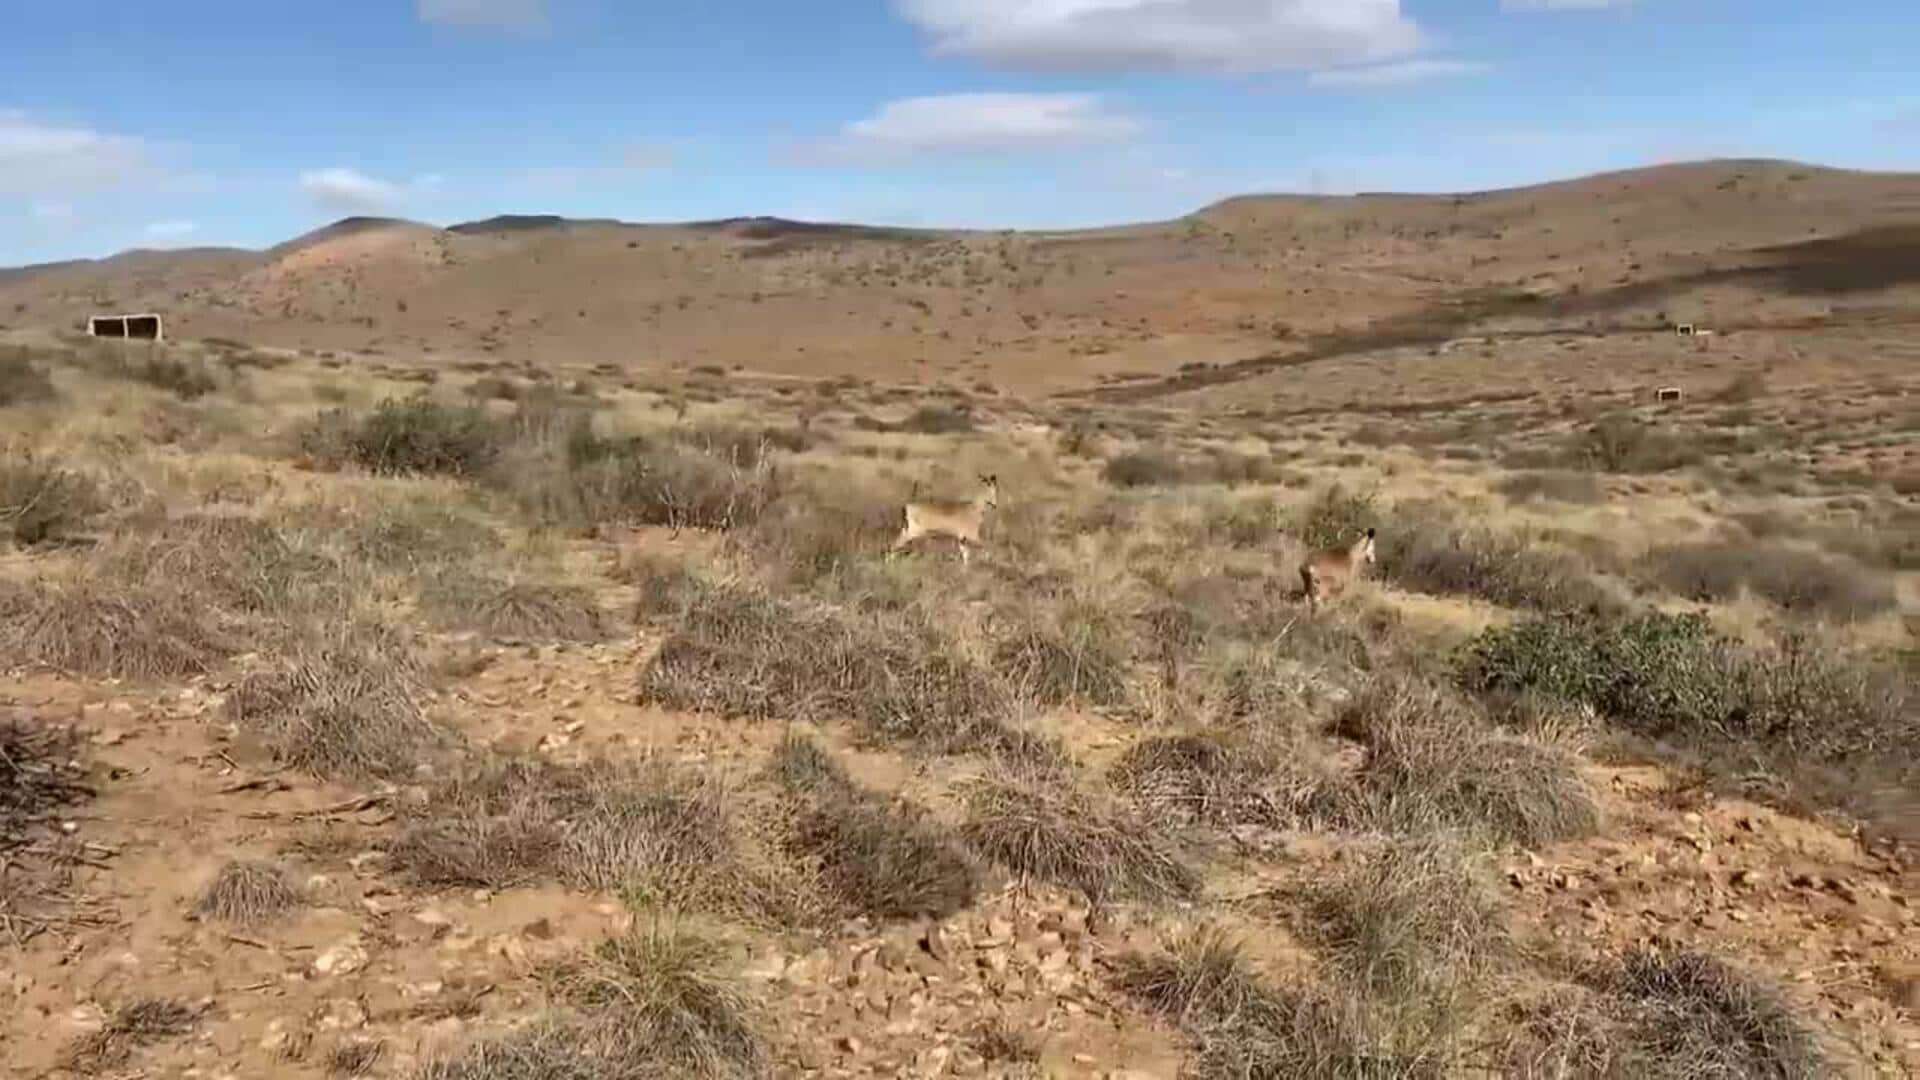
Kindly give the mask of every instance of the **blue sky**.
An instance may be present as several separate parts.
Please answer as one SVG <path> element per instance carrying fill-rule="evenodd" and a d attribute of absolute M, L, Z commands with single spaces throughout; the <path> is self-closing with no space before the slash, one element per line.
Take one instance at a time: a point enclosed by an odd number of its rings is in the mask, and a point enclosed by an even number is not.
<path fill-rule="evenodd" d="M 1170 217 L 1243 191 L 1479 190 L 1663 160 L 1731 156 L 1787 157 L 1863 169 L 1920 169 L 1920 11 L 1911 0 L 1114 0 L 715 0 L 689 7 L 639 0 L 341 0 L 263 4 L 256 0 L 18 0 L 0 15 L 0 265 L 199 243 L 266 246 L 350 213 L 385 213 L 443 224 L 511 211 L 663 221 L 750 214 L 924 225 L 1059 227 Z"/>

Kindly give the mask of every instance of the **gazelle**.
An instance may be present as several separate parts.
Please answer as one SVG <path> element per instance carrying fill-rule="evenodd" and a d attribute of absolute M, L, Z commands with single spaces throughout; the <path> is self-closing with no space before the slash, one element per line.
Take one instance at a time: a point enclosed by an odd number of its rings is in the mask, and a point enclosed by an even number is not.
<path fill-rule="evenodd" d="M 1348 547 L 1321 550 L 1310 554 L 1300 569 L 1305 597 L 1311 611 L 1316 614 L 1322 601 L 1337 597 L 1366 566 L 1375 563 L 1376 529 L 1368 528 L 1363 536 Z"/>
<path fill-rule="evenodd" d="M 919 500 L 907 502 L 904 507 L 904 528 L 889 550 L 890 556 L 922 537 L 941 535 L 948 536 L 959 542 L 963 563 L 970 562 L 970 549 L 981 544 L 981 530 L 987 511 L 996 507 L 999 493 L 997 475 L 980 476 L 981 490 L 970 500 Z"/>

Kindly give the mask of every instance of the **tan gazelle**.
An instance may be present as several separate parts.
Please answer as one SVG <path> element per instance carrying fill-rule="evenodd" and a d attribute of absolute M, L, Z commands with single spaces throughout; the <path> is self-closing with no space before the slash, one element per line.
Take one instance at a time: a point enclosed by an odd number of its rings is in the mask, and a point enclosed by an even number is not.
<path fill-rule="evenodd" d="M 981 489 L 971 500 L 916 500 L 905 504 L 903 530 L 888 553 L 897 552 L 921 537 L 943 535 L 958 540 L 964 562 L 970 561 L 970 549 L 981 544 L 981 531 L 987 511 L 997 506 L 999 491 L 997 475 L 980 476 Z"/>
<path fill-rule="evenodd" d="M 1337 597 L 1366 566 L 1375 563 L 1376 529 L 1368 528 L 1363 536 L 1347 547 L 1320 550 L 1309 555 L 1300 570 L 1306 599 L 1311 612 L 1317 612 L 1322 602 Z"/>

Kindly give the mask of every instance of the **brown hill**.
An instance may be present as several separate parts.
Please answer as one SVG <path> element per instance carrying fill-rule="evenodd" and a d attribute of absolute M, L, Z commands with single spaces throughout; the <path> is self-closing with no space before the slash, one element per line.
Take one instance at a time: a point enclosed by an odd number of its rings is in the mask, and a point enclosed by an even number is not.
<path fill-rule="evenodd" d="M 1887 315 L 1912 299 L 1920 240 L 1920 175 L 1850 172 L 1776 161 L 1717 161 L 1634 170 L 1516 189 L 1462 195 L 1252 196 L 1230 199 L 1174 221 L 1076 232 L 973 232 L 893 229 L 751 218 L 661 226 L 512 215 L 443 229 L 390 219 L 350 219 L 266 251 L 145 252 L 0 274 L 0 312 L 15 326 L 71 325 L 99 309 L 162 309 L 179 336 L 231 338 L 282 348 L 433 356 L 452 364 L 723 366 L 804 376 L 855 374 L 891 381 L 986 382 L 1020 391 L 1063 390 L 1338 347 L 1433 341 L 1468 332 L 1643 327 L 1681 318 L 1728 326 Z"/>

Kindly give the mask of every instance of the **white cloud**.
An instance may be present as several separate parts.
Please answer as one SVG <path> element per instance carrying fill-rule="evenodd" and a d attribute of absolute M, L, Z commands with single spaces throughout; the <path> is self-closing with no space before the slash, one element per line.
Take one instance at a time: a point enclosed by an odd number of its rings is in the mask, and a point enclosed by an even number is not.
<path fill-rule="evenodd" d="M 1308 77 L 1308 85 L 1325 88 L 1377 88 L 1401 86 L 1434 80 L 1482 73 L 1488 70 L 1485 64 L 1465 61 L 1436 59 L 1413 59 L 1361 67 L 1342 68 L 1311 73 Z"/>
<path fill-rule="evenodd" d="M 425 23 L 474 28 L 514 30 L 543 27 L 546 23 L 546 0 L 417 0 L 417 16 Z"/>
<path fill-rule="evenodd" d="M 127 186 L 144 179 L 151 180 L 159 173 L 151 145 L 141 138 L 39 120 L 22 111 L 0 110 L 0 196 L 65 195 L 80 191 L 95 191 Z"/>
<path fill-rule="evenodd" d="M 1008 68 L 1045 71 L 1168 71 L 1240 73 L 1300 70 L 1386 61 L 1415 52 L 1423 42 L 1420 28 L 1402 11 L 1400 0 L 893 0 L 899 14 L 931 36 L 935 53 L 970 57 Z"/>
<path fill-rule="evenodd" d="M 917 154 L 991 154 L 1042 151 L 1126 140 L 1141 132 L 1141 125 L 1132 117 L 1110 110 L 1096 94 L 971 93 L 903 99 L 887 103 L 871 116 L 848 124 L 838 136 L 801 149 L 803 159 L 830 162 L 880 162 L 905 159 Z"/>
<path fill-rule="evenodd" d="M 191 221 L 177 220 L 152 223 L 145 227 L 143 234 L 147 239 L 157 241 L 175 241 L 186 238 L 197 231 L 198 227 L 196 223 Z"/>
<path fill-rule="evenodd" d="M 76 217 L 75 207 L 69 202 L 53 200 L 38 200 L 29 205 L 29 216 L 37 222 L 49 224 L 63 224 L 73 221 Z"/>
<path fill-rule="evenodd" d="M 368 215 L 386 212 L 402 199 L 405 193 L 399 185 L 378 179 L 349 168 L 331 168 L 303 173 L 299 181 L 300 188 L 320 209 L 333 213 Z"/>

